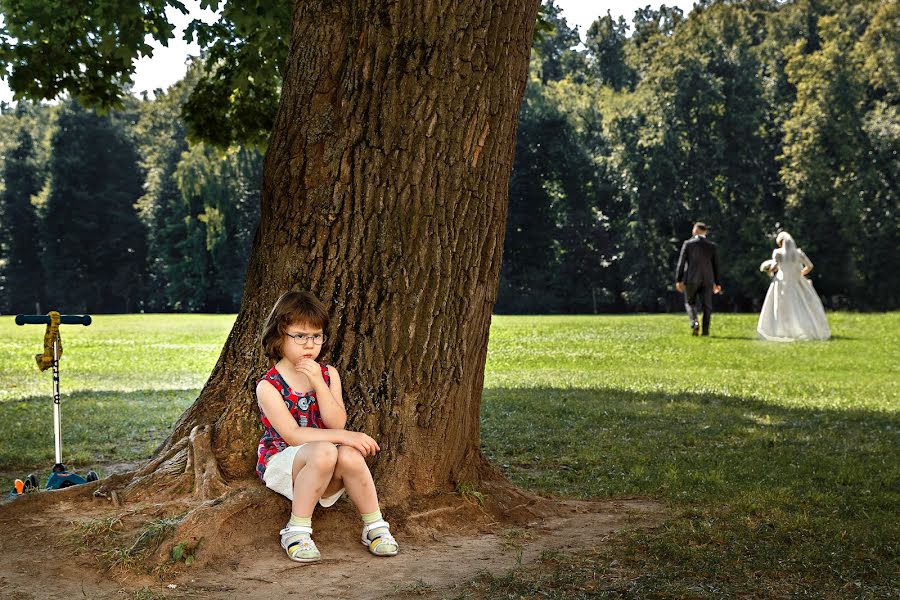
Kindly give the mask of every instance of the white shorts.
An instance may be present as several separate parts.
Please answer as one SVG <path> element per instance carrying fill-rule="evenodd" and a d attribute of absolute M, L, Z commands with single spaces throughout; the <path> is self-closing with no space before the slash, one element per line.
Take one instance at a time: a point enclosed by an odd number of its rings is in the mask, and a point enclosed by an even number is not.
<path fill-rule="evenodd" d="M 262 478 L 267 487 L 293 501 L 293 490 L 292 469 L 294 459 L 296 454 L 305 444 L 297 446 L 290 446 L 269 458 Z M 319 504 L 324 507 L 331 507 L 343 494 L 346 488 L 342 488 L 331 496 L 319 498 Z"/>

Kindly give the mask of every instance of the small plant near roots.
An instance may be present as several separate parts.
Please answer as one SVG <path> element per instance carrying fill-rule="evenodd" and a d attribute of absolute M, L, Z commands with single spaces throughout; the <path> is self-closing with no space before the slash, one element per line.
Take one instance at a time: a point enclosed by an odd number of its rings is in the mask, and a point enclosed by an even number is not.
<path fill-rule="evenodd" d="M 135 591 L 131 597 L 131 600 L 162 600 L 166 598 L 165 594 L 156 591 L 148 587 L 144 587 L 139 590 Z"/>
<path fill-rule="evenodd" d="M 419 595 L 427 595 L 435 592 L 435 588 L 420 578 L 412 585 L 401 586 L 395 591 L 406 594 Z"/>
<path fill-rule="evenodd" d="M 460 495 L 462 498 L 471 503 L 476 503 L 480 506 L 484 506 L 485 499 L 485 495 L 477 489 L 473 483 L 465 482 L 459 482 L 456 487 L 456 493 Z"/>
<path fill-rule="evenodd" d="M 504 548 L 511 549 L 521 549 L 524 543 L 528 542 L 534 539 L 534 534 L 526 529 L 518 528 L 511 528 L 500 532 L 499 536 L 503 539 L 502 544 Z"/>
<path fill-rule="evenodd" d="M 74 521 L 72 522 L 76 527 L 75 533 L 76 543 L 79 547 L 93 550 L 100 546 L 107 544 L 118 536 L 123 524 L 122 520 L 120 516 L 115 516 L 105 519 L 101 519 L 80 523 Z"/>
<path fill-rule="evenodd" d="M 130 554 L 138 554 L 145 555 L 156 551 L 162 542 L 177 526 L 183 520 L 183 514 L 179 516 L 159 519 L 148 523 L 142 530 L 129 550 Z"/>
<path fill-rule="evenodd" d="M 172 561 L 176 563 L 183 560 L 185 566 L 189 566 L 194 562 L 197 549 L 200 541 L 190 544 L 186 541 L 182 541 L 172 547 L 171 554 Z"/>
<path fill-rule="evenodd" d="M 127 540 L 123 531 L 124 527 L 123 515 L 78 524 L 75 534 L 76 545 L 92 553 L 106 569 L 134 570 L 143 558 L 156 551 L 165 538 L 182 520 L 182 516 L 158 519 L 147 523 L 132 541 Z"/>
<path fill-rule="evenodd" d="M 122 531 L 124 524 L 121 516 L 113 516 L 113 517 L 76 524 L 74 535 L 76 546 L 90 552 L 106 569 L 121 568 L 127 568 L 132 566 L 126 549 L 122 548 Z"/>

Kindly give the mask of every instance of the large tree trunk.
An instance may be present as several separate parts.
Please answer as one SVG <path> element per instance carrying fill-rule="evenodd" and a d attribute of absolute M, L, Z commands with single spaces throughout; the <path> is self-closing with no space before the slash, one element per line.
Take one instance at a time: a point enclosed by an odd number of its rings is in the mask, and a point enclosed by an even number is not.
<path fill-rule="evenodd" d="M 261 326 L 277 296 L 290 289 L 310 289 L 332 309 L 332 348 L 323 359 L 335 365 L 343 379 L 350 427 L 373 435 L 382 449 L 372 465 L 384 504 L 396 504 L 414 496 L 449 490 L 461 482 L 475 482 L 490 471 L 480 451 L 479 413 L 491 313 L 497 291 L 518 109 L 525 85 L 538 0 L 358 2 L 299 1 L 294 12 L 292 43 L 278 114 L 265 161 L 261 221 L 252 250 L 241 311 L 211 377 L 195 404 L 184 414 L 155 460 L 128 486 L 127 493 L 145 497 L 168 489 L 209 499 L 221 493 L 225 482 L 252 476 L 260 427 L 253 389 L 266 367 L 258 339 Z"/>

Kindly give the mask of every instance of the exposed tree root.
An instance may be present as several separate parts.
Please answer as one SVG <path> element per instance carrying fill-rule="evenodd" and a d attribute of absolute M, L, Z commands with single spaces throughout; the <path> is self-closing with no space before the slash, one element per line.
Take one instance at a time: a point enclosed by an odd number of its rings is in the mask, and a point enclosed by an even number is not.
<path fill-rule="evenodd" d="M 164 564 L 170 557 L 172 547 L 178 543 L 192 549 L 199 564 L 220 560 L 232 554 L 237 548 L 256 547 L 261 543 L 272 542 L 276 530 L 282 526 L 290 507 L 268 490 L 250 482 L 243 482 L 247 487 L 232 489 L 222 496 L 193 505 L 166 543 L 161 545 L 152 560 L 154 564 Z"/>
<path fill-rule="evenodd" d="M 136 539 L 154 523 L 178 518 L 174 529 L 168 529 L 150 553 L 134 563 L 134 567 L 146 571 L 178 567 L 171 550 L 177 545 L 187 548 L 193 562 L 200 566 L 211 561 L 220 562 L 277 543 L 277 533 L 289 515 L 290 502 L 264 487 L 254 478 L 225 481 L 212 448 L 211 426 L 194 427 L 190 434 L 174 443 L 137 471 L 57 492 L 46 492 L 13 503 L 15 508 L 31 505 L 27 512 L 52 511 L 55 505 L 65 501 L 67 514 L 79 513 L 78 503 L 87 502 L 83 514 L 117 516 L 127 513 L 135 516 L 130 536 Z M 407 540 L 435 539 L 445 532 L 476 535 L 511 525 L 525 525 L 554 514 L 557 502 L 518 489 L 482 457 L 468 471 L 475 481 L 467 482 L 467 490 L 437 492 L 427 495 L 406 495 L 398 502 L 384 501 L 382 508 L 395 533 Z M 347 540 L 347 532 L 359 529 L 359 518 L 351 502 L 345 500 L 327 511 L 317 508 L 314 516 L 317 540 Z M 109 501 L 108 510 L 98 504 L 103 498 Z M 121 543 L 131 545 L 133 541 L 126 536 Z"/>
<path fill-rule="evenodd" d="M 190 436 L 189 453 L 185 472 L 193 474 L 194 485 L 193 492 L 194 497 L 201 500 L 208 500 L 219 498 L 228 490 L 228 486 L 223 477 L 212 448 L 212 427 L 208 425 L 193 427 Z"/>
<path fill-rule="evenodd" d="M 229 488 L 222 475 L 212 448 L 212 427 L 208 425 L 194 427 L 188 437 L 182 438 L 129 477 L 124 485 L 123 478 L 105 481 L 93 494 L 98 497 L 108 497 L 117 504 L 121 502 L 164 501 L 188 496 L 201 501 L 216 499 L 228 492 Z"/>

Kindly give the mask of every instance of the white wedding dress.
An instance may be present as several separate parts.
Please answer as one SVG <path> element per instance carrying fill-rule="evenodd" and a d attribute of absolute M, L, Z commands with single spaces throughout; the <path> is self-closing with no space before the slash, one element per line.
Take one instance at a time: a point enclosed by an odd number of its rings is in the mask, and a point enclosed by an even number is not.
<path fill-rule="evenodd" d="M 823 305 L 810 280 L 800 274 L 803 266 L 812 267 L 812 263 L 801 249 L 797 248 L 793 238 L 783 231 L 778 238 L 781 242 L 781 247 L 773 251 L 772 260 L 761 264 L 761 270 L 769 270 L 773 267 L 778 267 L 769 288 L 760 314 L 757 329 L 759 337 L 764 340 L 785 342 L 801 340 L 827 340 L 831 333 Z"/>

